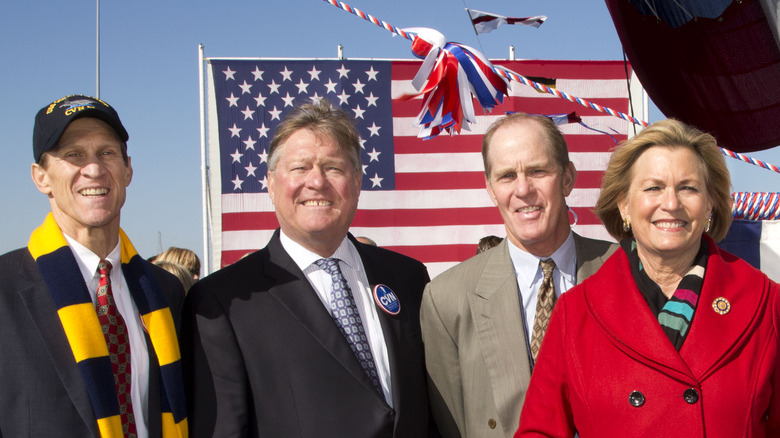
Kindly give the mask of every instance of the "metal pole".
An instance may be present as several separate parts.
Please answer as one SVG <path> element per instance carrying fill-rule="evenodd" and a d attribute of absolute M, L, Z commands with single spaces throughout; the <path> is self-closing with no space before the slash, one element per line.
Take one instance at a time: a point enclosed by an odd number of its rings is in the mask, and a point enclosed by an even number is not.
<path fill-rule="evenodd" d="M 204 48 L 203 44 L 199 44 L 198 49 L 199 92 L 201 127 L 200 125 L 201 148 L 202 170 L 202 199 L 203 241 L 203 269 L 204 276 L 211 274 L 211 257 L 209 241 L 209 220 L 208 199 L 209 195 L 208 190 L 209 186 L 208 181 L 208 158 L 206 154 L 206 124 L 205 101 L 204 64 Z"/>
<path fill-rule="evenodd" d="M 95 97 L 99 99 L 100 97 L 100 0 L 96 0 L 96 95 Z"/>

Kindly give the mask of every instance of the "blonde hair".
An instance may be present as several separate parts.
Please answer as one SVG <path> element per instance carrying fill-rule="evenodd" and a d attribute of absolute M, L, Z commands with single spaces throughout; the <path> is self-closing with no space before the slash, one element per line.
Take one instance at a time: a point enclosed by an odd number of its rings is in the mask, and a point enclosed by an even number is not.
<path fill-rule="evenodd" d="M 184 287 L 185 295 L 195 282 L 195 280 L 189 270 L 185 267 L 179 264 L 167 261 L 155 260 L 153 263 L 169 272 L 178 278 Z"/>
<path fill-rule="evenodd" d="M 196 254 L 191 250 L 177 247 L 170 247 L 155 258 L 155 262 L 160 261 L 169 262 L 180 265 L 187 269 L 194 278 L 200 277 L 200 272 L 201 266 L 200 261 Z"/>
<path fill-rule="evenodd" d="M 630 186 L 632 177 L 631 173 L 633 165 L 644 152 L 652 147 L 688 148 L 698 156 L 704 168 L 705 184 L 713 206 L 711 224 L 708 234 L 716 241 L 722 240 L 726 235 L 733 219 L 730 175 L 723 156 L 718 148 L 716 138 L 682 122 L 671 118 L 653 123 L 634 137 L 623 142 L 614 150 L 602 180 L 601 191 L 594 210 L 610 234 L 618 240 L 631 236 L 631 231 L 624 231 L 618 203 L 626 197 Z"/>

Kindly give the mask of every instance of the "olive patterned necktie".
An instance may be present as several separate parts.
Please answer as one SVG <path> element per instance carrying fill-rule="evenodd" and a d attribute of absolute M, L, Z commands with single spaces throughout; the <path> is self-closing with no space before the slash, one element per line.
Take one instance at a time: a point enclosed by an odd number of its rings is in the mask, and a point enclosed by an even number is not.
<path fill-rule="evenodd" d="M 544 260 L 540 260 L 540 264 L 543 274 L 543 279 L 538 293 L 536 310 L 533 329 L 531 339 L 531 349 L 532 357 L 535 363 L 545 333 L 551 316 L 553 307 L 556 301 L 556 297 L 553 280 L 553 273 L 555 264 L 551 257 Z"/>

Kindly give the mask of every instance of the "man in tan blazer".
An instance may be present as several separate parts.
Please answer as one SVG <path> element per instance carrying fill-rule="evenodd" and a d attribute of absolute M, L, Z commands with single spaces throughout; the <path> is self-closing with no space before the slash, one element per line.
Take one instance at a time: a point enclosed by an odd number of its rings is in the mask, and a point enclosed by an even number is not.
<path fill-rule="evenodd" d="M 502 216 L 508 236 L 499 245 L 444 272 L 428 284 L 423 297 L 421 321 L 432 410 L 443 437 L 511 437 L 516 429 L 536 355 L 555 297 L 596 271 L 617 246 L 608 242 L 581 237 L 571 231 L 565 198 L 572 192 L 576 179 L 576 169 L 569 160 L 565 139 L 548 117 L 515 113 L 499 120 L 490 127 L 483 140 L 482 152 L 487 190 Z M 553 259 L 554 266 L 545 278 L 541 260 Z M 539 293 L 540 287 L 547 287 L 543 295 Z"/>

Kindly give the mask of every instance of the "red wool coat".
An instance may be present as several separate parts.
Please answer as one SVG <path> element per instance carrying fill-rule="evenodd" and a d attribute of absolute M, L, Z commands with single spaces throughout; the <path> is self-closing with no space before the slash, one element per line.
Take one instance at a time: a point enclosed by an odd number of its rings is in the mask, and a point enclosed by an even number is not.
<path fill-rule="evenodd" d="M 679 353 L 674 348 L 634 282 L 626 253 L 621 248 L 589 279 L 561 296 L 556 306 L 534 370 L 515 437 L 572 437 L 577 431 L 581 438 L 640 437 L 693 437 L 723 438 L 780 436 L 780 360 L 778 356 L 780 319 L 780 288 L 762 273 L 736 257 L 719 249 L 707 235 L 710 252 L 702 291 L 689 333 Z M 714 310 L 713 302 L 722 297 L 731 305 L 729 311 L 721 315 Z"/>

